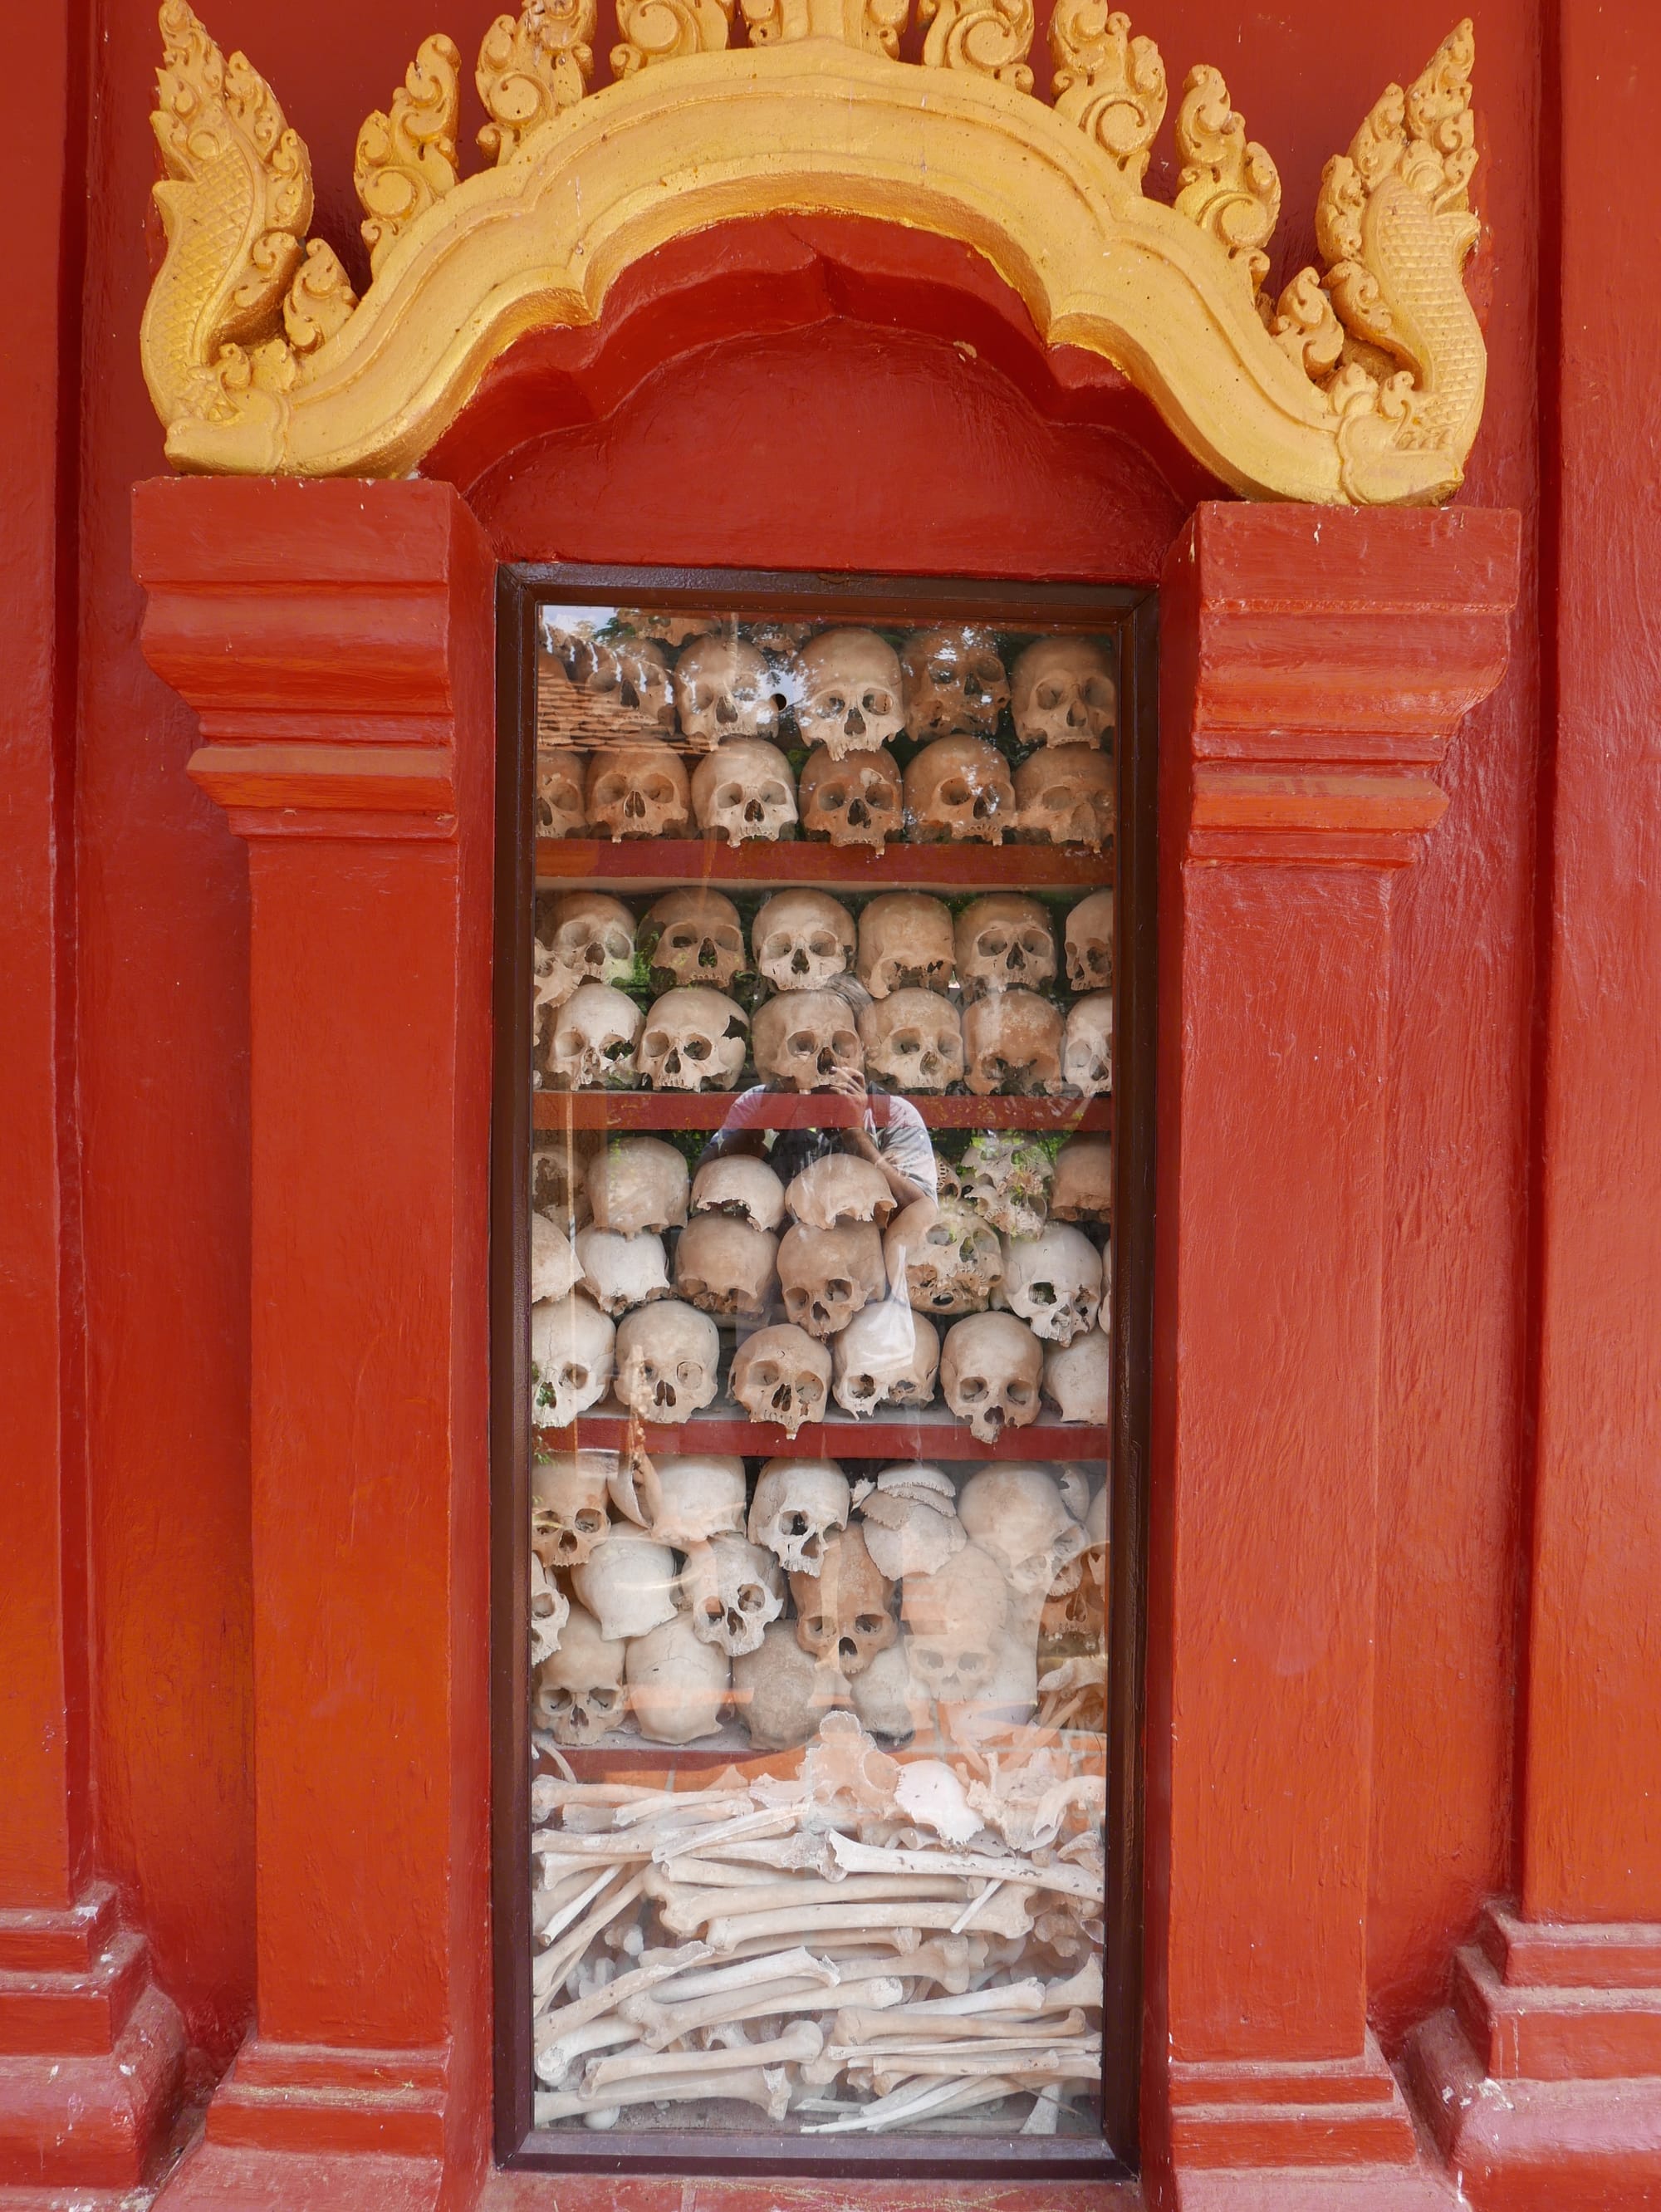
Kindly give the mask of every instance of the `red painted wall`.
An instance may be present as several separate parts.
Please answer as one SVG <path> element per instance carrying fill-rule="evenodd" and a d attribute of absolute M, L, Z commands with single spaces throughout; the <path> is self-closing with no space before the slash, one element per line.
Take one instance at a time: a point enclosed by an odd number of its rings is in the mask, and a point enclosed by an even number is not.
<path fill-rule="evenodd" d="M 84 1149 L 97 1861 L 125 1887 L 154 1940 L 160 1978 L 218 2057 L 233 2046 L 252 1999 L 252 1834 L 248 1753 L 246 888 L 243 854 L 184 774 L 191 719 L 142 665 L 129 562 L 128 487 L 164 465 L 136 344 L 154 237 L 144 203 L 155 162 L 145 113 L 158 40 L 149 6 L 105 0 L 88 34 L 93 106 L 80 520 L 82 672 L 75 811 L 80 933 L 78 1077 Z M 1386 1334 L 1391 1428 L 1378 1639 L 1372 1979 L 1380 2027 L 1391 2035 L 1431 2002 L 1480 1897 L 1507 1882 L 1512 1691 L 1537 669 L 1528 592 L 1505 690 L 1461 730 L 1446 776 L 1454 801 L 1423 865 L 1398 889 Z M 989 346 L 970 359 L 937 332 L 902 270 L 896 297 L 826 295 L 867 320 L 734 338 L 699 323 L 696 356 L 653 368 L 609 414 L 503 464 L 479 489 L 487 520 L 511 554 L 1105 574 L 1149 579 L 1197 484 L 1128 454 L 1116 430 L 1046 421 L 1060 399 L 1022 398 Z M 1193 60 L 1214 61 L 1284 178 L 1286 268 L 1308 258 L 1318 173 L 1389 79 L 1416 71 L 1450 24 L 1451 0 L 1406 0 L 1389 12 L 1291 7 L 1245 15 L 1234 0 L 1148 0 L 1136 22 L 1160 41 L 1174 85 Z M 1473 278 L 1491 345 L 1489 403 L 1466 497 L 1537 514 L 1536 264 L 1539 21 L 1531 0 L 1496 0 L 1478 15 L 1479 202 L 1489 226 Z M 209 27 L 268 73 L 314 156 L 322 229 L 361 274 L 349 177 L 356 124 L 399 80 L 418 37 L 439 22 L 470 54 L 494 11 L 491 0 L 451 0 L 416 22 L 396 1 L 209 0 Z M 23 611 L 25 642 L 41 647 L 47 613 Z M 785 225 L 756 249 L 800 258 Z M 644 358 L 674 353 L 666 325 L 644 341 Z"/>

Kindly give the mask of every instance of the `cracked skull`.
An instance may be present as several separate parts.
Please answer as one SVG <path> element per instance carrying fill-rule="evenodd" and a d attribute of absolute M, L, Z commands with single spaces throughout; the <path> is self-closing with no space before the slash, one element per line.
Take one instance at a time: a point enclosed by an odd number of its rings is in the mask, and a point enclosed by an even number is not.
<path fill-rule="evenodd" d="M 1036 1336 L 1064 1346 L 1094 1326 L 1101 1298 L 1102 1266 L 1100 1250 L 1082 1230 L 1052 1222 L 1034 1238 L 1009 1238 L 1004 1242 L 1003 1297 L 1009 1310 L 1028 1322 Z"/>
<path fill-rule="evenodd" d="M 561 749 L 538 745 L 536 763 L 536 835 L 555 839 L 578 834 L 587 826 L 584 801 L 581 756 Z"/>
<path fill-rule="evenodd" d="M 780 993 L 818 988 L 849 969 L 855 951 L 856 933 L 852 917 L 840 902 L 821 891 L 799 889 L 783 891 L 768 899 L 757 914 L 751 931 L 755 963 L 763 976 Z"/>
<path fill-rule="evenodd" d="M 536 1428 L 561 1428 L 599 1401 L 610 1384 L 614 1369 L 615 1331 L 613 1323 L 581 1294 L 574 1291 L 563 1299 L 533 1306 L 530 1312 L 530 1364 L 531 1424 Z"/>
<path fill-rule="evenodd" d="M 722 1534 L 689 1548 L 679 1585 L 679 1601 L 689 1617 L 699 1641 L 717 1645 L 731 1657 L 756 1650 L 761 1644 L 766 1626 L 783 1613 L 785 1584 L 779 1562 L 770 1551 L 753 1543 L 742 1534 Z"/>
<path fill-rule="evenodd" d="M 850 753 L 875 750 L 900 734 L 903 727 L 902 673 L 894 651 L 873 630 L 852 629 L 827 631 L 811 640 L 800 650 L 794 665 L 792 690 L 797 725 L 805 744 L 823 744 L 834 760 Z"/>
<path fill-rule="evenodd" d="M 904 772 L 904 800 L 918 842 L 981 841 L 1001 844 L 1005 831 L 1018 826 L 1015 792 L 1007 763 L 997 749 L 985 738 L 952 736 L 934 740 L 915 756 Z"/>
<path fill-rule="evenodd" d="M 840 1331 L 867 1303 L 883 1298 L 886 1288 L 880 1232 L 874 1224 L 864 1224 L 821 1231 L 804 1228 L 798 1224 L 787 1231 L 779 1247 L 778 1267 L 787 1319 L 821 1341 Z"/>
<path fill-rule="evenodd" d="M 792 1439 L 804 1424 L 824 1418 L 833 1372 L 831 1352 L 794 1324 L 783 1324 L 758 1330 L 742 1343 L 734 1357 L 729 1386 L 732 1398 L 757 1422 L 779 1425 Z"/>
<path fill-rule="evenodd" d="M 1112 1086 L 1112 993 L 1100 990 L 1076 1000 L 1066 1018 L 1062 1069 L 1068 1086 L 1088 1097 L 1110 1093 Z"/>
<path fill-rule="evenodd" d="M 753 1029 L 755 1066 L 763 1077 L 803 1093 L 829 1087 L 838 1075 L 863 1069 L 863 1056 L 854 1015 L 846 1000 L 837 991 L 815 990 L 786 992 L 767 1001 L 756 1015 Z"/>
<path fill-rule="evenodd" d="M 630 1643 L 625 1662 L 629 1707 L 640 1734 L 649 1741 L 676 1745 L 692 1742 L 716 1729 L 730 1691 L 730 1661 L 720 1646 L 700 1641 L 688 1618 L 679 1614 Z"/>
<path fill-rule="evenodd" d="M 680 757 L 665 744 L 653 743 L 602 749 L 590 756 L 585 800 L 590 824 L 607 830 L 614 842 L 628 838 L 684 836 L 690 821 L 688 781 Z"/>
<path fill-rule="evenodd" d="M 873 1221 L 881 1229 L 894 1213 L 894 1203 L 886 1176 L 872 1164 L 849 1153 L 833 1152 L 811 1163 L 794 1177 L 786 1193 L 786 1203 L 794 1219 L 806 1228 L 827 1230 L 846 1224 Z"/>
<path fill-rule="evenodd" d="M 775 840 L 798 821 L 795 785 L 787 759 L 777 747 L 759 739 L 731 739 L 700 761 L 692 778 L 692 800 L 699 826 L 709 838 L 734 847 L 750 840 Z"/>
<path fill-rule="evenodd" d="M 1008 676 L 989 632 L 972 626 L 915 632 L 906 640 L 902 652 L 906 729 L 918 741 L 954 733 L 991 736 L 1010 696 Z"/>
<path fill-rule="evenodd" d="M 1106 1425 L 1112 1417 L 1112 1365 L 1110 1340 L 1099 1326 L 1066 1346 L 1054 1345 L 1046 1352 L 1042 1385 L 1044 1395 L 1053 1403 L 1062 1422 Z"/>
<path fill-rule="evenodd" d="M 743 1459 L 737 1456 L 664 1455 L 655 1461 L 660 1498 L 649 1530 L 654 1539 L 684 1553 L 721 1534 L 743 1535 L 746 1523 L 747 1480 Z"/>
<path fill-rule="evenodd" d="M 834 1397 L 846 1411 L 857 1417 L 869 1416 L 884 1403 L 904 1410 L 920 1409 L 933 1401 L 940 1356 L 939 1336 L 932 1322 L 900 1301 L 885 1298 L 864 1307 L 834 1340 Z"/>
<path fill-rule="evenodd" d="M 706 1161 L 699 1170 L 692 1185 L 691 1205 L 694 1213 L 719 1213 L 730 1218 L 748 1220 L 758 1231 L 777 1231 L 785 1212 L 785 1189 L 778 1174 L 762 1160 L 744 1153 L 728 1153 Z"/>
<path fill-rule="evenodd" d="M 569 1601 L 533 1550 L 530 1560 L 529 1620 L 529 1654 L 532 1668 L 538 1668 L 558 1650 L 562 1635 L 569 1618 Z"/>
<path fill-rule="evenodd" d="M 1077 638 L 1042 639 L 1025 649 L 1015 662 L 1011 675 L 1012 708 L 1016 731 L 1023 744 L 1049 745 L 1096 744 L 1115 727 L 1118 689 L 1105 651 L 1092 641 Z"/>
<path fill-rule="evenodd" d="M 609 1452 L 587 1450 L 555 1455 L 533 1463 L 530 1485 L 532 1550 L 546 1569 L 568 1568 L 584 1563 L 608 1531 L 607 1486 L 615 1459 Z"/>
<path fill-rule="evenodd" d="M 627 1706 L 623 1686 L 625 1649 L 622 1640 L 607 1638 L 590 1612 L 580 1605 L 572 1607 L 557 1653 L 540 1668 L 532 1703 L 531 1723 L 563 1747 L 591 1745 L 621 1722 Z"/>
<path fill-rule="evenodd" d="M 636 940 L 639 950 L 650 951 L 652 970 L 668 974 L 676 986 L 703 986 L 725 993 L 747 966 L 744 935 L 737 910 L 730 898 L 706 886 L 675 890 L 657 901 L 648 910 L 639 927 Z"/>
<path fill-rule="evenodd" d="M 603 639 L 585 629 L 554 630 L 549 640 L 579 700 L 573 702 L 583 732 L 626 737 L 633 732 L 666 737 L 675 730 L 675 713 L 666 657 L 661 646 L 647 638 Z"/>
<path fill-rule="evenodd" d="M 579 891 L 555 900 L 548 945 L 555 968 L 568 982 L 567 995 L 585 981 L 612 986 L 627 979 L 633 969 L 634 921 L 629 908 L 616 898 L 595 891 Z"/>
<path fill-rule="evenodd" d="M 847 1681 L 863 1673 L 877 1654 L 896 1642 L 900 1631 L 892 1610 L 893 1586 L 874 1566 L 859 1528 L 846 1528 L 827 1540 L 817 1574 L 792 1573 L 790 1586 L 797 1613 L 796 1632 L 798 1643 L 822 1666 L 832 1667 Z"/>
<path fill-rule="evenodd" d="M 939 1374 L 944 1397 L 954 1413 L 968 1423 L 974 1435 L 984 1443 L 995 1443 L 1004 1427 L 1023 1427 L 1035 1420 L 1040 1409 L 1043 1347 L 1026 1324 L 1008 1313 L 977 1313 L 955 1323 L 946 1336 Z"/>
<path fill-rule="evenodd" d="M 677 1426 L 713 1400 L 717 1393 L 720 1335 L 712 1318 L 680 1300 L 670 1299 L 628 1315 L 619 1326 L 616 1340 L 616 1395 L 626 1407 L 643 1421 Z"/>
<path fill-rule="evenodd" d="M 694 986 L 673 988 L 656 1000 L 646 1017 L 635 1054 L 638 1069 L 651 1088 L 657 1091 L 730 1091 L 736 1086 L 747 1059 L 747 1018 L 737 1002 L 713 988 Z"/>
<path fill-rule="evenodd" d="M 730 635 L 708 635 L 687 643 L 675 668 L 673 687 L 682 733 L 694 750 L 707 751 L 733 737 L 772 741 L 779 732 L 779 690 L 764 654 L 753 645 Z"/>
<path fill-rule="evenodd" d="M 847 1526 L 851 1510 L 851 1488 L 840 1468 L 832 1461 L 775 1459 L 764 1465 L 751 1501 L 748 1532 L 752 1541 L 765 1545 L 779 1560 L 788 1574 L 818 1575 L 828 1538 Z"/>
<path fill-rule="evenodd" d="M 979 1469 L 965 1485 L 957 1500 L 960 1517 L 971 1540 L 1000 1563 L 1011 1589 L 1025 1595 L 1046 1595 L 1063 1580 L 1071 1586 L 1078 1580 L 1077 1562 L 1089 1541 L 1082 1526 L 1067 1509 L 1057 1480 L 1043 1468 L 1015 1464 Z"/>
<path fill-rule="evenodd" d="M 573 1587 L 579 1601 L 595 1617 L 608 1640 L 627 1639 L 646 1634 L 675 1615 L 675 1553 L 637 1528 L 615 1523 L 604 1540 L 571 1574 Z"/>
<path fill-rule="evenodd" d="M 675 1147 L 659 1138 L 642 1137 L 613 1139 L 592 1158 L 586 1170 L 585 1190 L 595 1225 L 629 1236 L 649 1231 L 659 1235 L 687 1222 L 688 1171 L 685 1159 Z"/>
<path fill-rule="evenodd" d="M 972 901 L 957 916 L 954 930 L 957 978 L 966 995 L 977 996 L 1017 988 L 1040 988 L 1054 979 L 1057 970 L 1055 945 L 1047 915 L 1037 900 L 1018 894 L 994 894 Z"/>
<path fill-rule="evenodd" d="M 664 1248 L 660 1236 L 646 1231 L 629 1237 L 591 1225 L 577 1233 L 576 1253 L 581 1263 L 584 1290 L 603 1312 L 615 1319 L 632 1309 L 670 1295 Z"/>
<path fill-rule="evenodd" d="M 942 900 L 917 893 L 888 893 L 870 901 L 860 914 L 857 975 L 873 999 L 881 1000 L 900 989 L 921 988 L 943 993 L 951 983 L 954 962 L 954 931 L 949 910 Z"/>
<path fill-rule="evenodd" d="M 1112 1150 L 1110 1138 L 1082 1136 L 1070 1139 L 1056 1155 L 1055 1178 L 1050 1198 L 1051 1218 L 1062 1222 L 1108 1222 L 1112 1210 Z"/>
<path fill-rule="evenodd" d="M 858 1019 L 868 1072 L 903 1092 L 939 1093 L 964 1077 L 965 1056 L 959 1014 L 952 1001 L 937 992 L 906 988 L 862 1009 Z"/>
<path fill-rule="evenodd" d="M 802 824 L 810 836 L 826 836 L 833 846 L 882 848 L 889 837 L 898 837 L 902 829 L 901 776 L 894 756 L 886 748 L 837 760 L 821 744 L 813 748 L 803 764 L 798 788 Z"/>
<path fill-rule="evenodd" d="M 1046 1151 L 1013 1133 L 982 1132 L 971 1139 L 960 1164 L 963 1200 L 994 1228 L 1009 1237 L 1035 1237 L 1046 1220 L 1048 1198 L 1056 1170 Z"/>
<path fill-rule="evenodd" d="M 586 982 L 579 987 L 556 1013 L 549 1056 L 548 1079 L 550 1087 L 564 1090 L 588 1089 L 632 1081 L 634 1074 L 634 1048 L 641 1030 L 641 1015 L 633 1000 L 611 986 Z"/>
<path fill-rule="evenodd" d="M 1067 977 L 1070 988 L 1076 993 L 1109 988 L 1112 982 L 1112 956 L 1114 926 L 1113 895 L 1110 890 L 1093 893 L 1070 909 L 1064 929 Z"/>
<path fill-rule="evenodd" d="M 772 1297 L 778 1241 L 773 1235 L 716 1212 L 695 1216 L 679 1236 L 675 1259 L 675 1285 L 677 1295 L 706 1313 L 755 1321 L 765 1316 Z"/>
<path fill-rule="evenodd" d="M 981 1097 L 1012 1092 L 1022 1095 L 1057 1091 L 1061 1088 L 1064 1024 L 1060 1011 L 1049 1000 L 1028 989 L 1010 989 L 976 1000 L 965 1009 L 963 1022 L 967 1087 Z"/>
<path fill-rule="evenodd" d="M 918 1310 L 949 1318 L 985 1310 L 1002 1278 L 1002 1250 L 996 1231 L 961 1201 L 935 1201 L 924 1199 L 905 1209 L 890 1226 L 884 1243 L 885 1263 L 891 1279 L 898 1284 L 903 1275 L 908 1302 Z"/>
<path fill-rule="evenodd" d="M 1033 756 L 1015 772 L 1015 787 L 1021 829 L 1030 836 L 1055 844 L 1082 844 L 1097 852 L 1112 837 L 1116 822 L 1116 771 L 1109 755 L 1070 747 L 1058 752 L 1047 749 Z"/>
<path fill-rule="evenodd" d="M 902 1590 L 902 1613 L 909 1632 L 908 1656 L 914 1683 L 930 1698 L 941 1704 L 972 1703 L 985 1695 L 992 1683 L 996 1663 L 995 1650 L 1007 1617 L 1009 1597 L 1003 1573 L 997 1561 L 973 1543 L 967 1543 L 933 1574 L 906 1577 Z"/>

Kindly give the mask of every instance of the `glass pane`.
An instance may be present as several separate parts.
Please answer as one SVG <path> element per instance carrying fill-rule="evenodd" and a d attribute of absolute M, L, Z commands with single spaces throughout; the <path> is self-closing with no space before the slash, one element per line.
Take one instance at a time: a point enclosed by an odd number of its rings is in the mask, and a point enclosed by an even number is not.
<path fill-rule="evenodd" d="M 928 630 L 565 605 L 542 610 L 538 682 L 530 1342 L 534 2099 L 540 2127 L 934 2136 L 1099 2133 L 1104 1935 L 1117 640 L 1001 625 Z"/>

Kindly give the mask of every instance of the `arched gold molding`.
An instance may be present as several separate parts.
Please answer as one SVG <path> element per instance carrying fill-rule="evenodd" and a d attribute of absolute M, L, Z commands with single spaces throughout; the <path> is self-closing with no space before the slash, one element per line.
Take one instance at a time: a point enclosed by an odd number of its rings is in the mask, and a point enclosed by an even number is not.
<path fill-rule="evenodd" d="M 501 352 L 531 329 L 592 323 L 619 273 L 668 241 L 718 222 L 776 211 L 875 216 L 931 232 L 977 250 L 1021 296 L 1043 342 L 1082 347 L 1116 362 L 1209 470 L 1246 495 L 1326 502 L 1428 503 L 1456 489 L 1482 413 L 1486 352 L 1460 274 L 1478 230 L 1465 191 L 1473 167 L 1470 25 L 1459 26 L 1409 89 L 1390 87 L 1323 179 L 1317 226 L 1327 271 L 1303 269 L 1273 304 L 1259 293 L 1281 193 L 1272 159 L 1246 133 L 1215 69 L 1191 71 L 1174 122 L 1183 165 L 1174 207 L 1144 198 L 1141 182 L 1167 100 L 1159 53 L 1099 0 L 1059 0 L 1051 32 L 1057 104 L 1031 95 L 1031 0 L 924 0 L 924 64 L 895 61 L 896 0 L 742 0 L 750 46 L 727 47 L 733 0 L 621 0 L 614 82 L 590 94 L 595 0 L 531 0 L 488 33 L 477 73 L 495 165 L 462 179 L 455 147 L 459 55 L 442 35 L 425 40 L 403 88 L 364 125 L 355 167 L 374 279 L 361 301 L 325 242 L 303 243 L 312 209 L 309 159 L 268 88 L 240 55 L 224 59 L 184 0 L 166 0 L 156 129 L 170 179 L 156 187 L 169 245 L 143 318 L 144 368 L 176 466 L 223 473 L 394 475 L 415 468 Z"/>

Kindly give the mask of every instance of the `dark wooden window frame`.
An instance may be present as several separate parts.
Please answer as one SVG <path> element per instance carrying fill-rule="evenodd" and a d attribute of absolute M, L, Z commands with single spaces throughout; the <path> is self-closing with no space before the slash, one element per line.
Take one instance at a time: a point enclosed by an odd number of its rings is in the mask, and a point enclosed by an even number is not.
<path fill-rule="evenodd" d="M 1143 1680 L 1151 1352 L 1156 972 L 1157 601 L 1153 592 L 1122 587 L 1005 583 L 997 580 L 548 564 L 502 567 L 498 578 L 498 776 L 491 1252 L 492 1776 L 495 2157 L 501 2166 L 548 2172 L 801 2178 L 1025 2181 L 1123 2179 L 1137 2171 L 1142 2000 Z M 759 2133 L 537 2131 L 533 2122 L 527 1594 L 529 1536 L 528 1332 L 531 941 L 536 871 L 533 836 L 537 611 L 554 604 L 627 605 L 875 622 L 888 628 L 981 619 L 995 626 L 1116 634 L 1120 642 L 1119 828 L 1116 848 L 1114 1387 L 1111 1565 L 1106 1990 L 1103 2014 L 1105 2138 L 874 2136 L 830 2139 Z"/>

